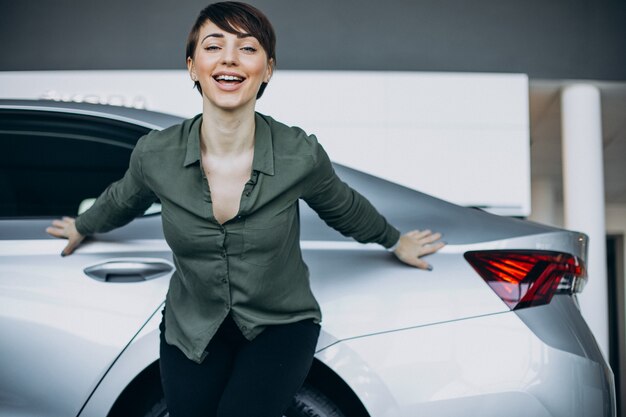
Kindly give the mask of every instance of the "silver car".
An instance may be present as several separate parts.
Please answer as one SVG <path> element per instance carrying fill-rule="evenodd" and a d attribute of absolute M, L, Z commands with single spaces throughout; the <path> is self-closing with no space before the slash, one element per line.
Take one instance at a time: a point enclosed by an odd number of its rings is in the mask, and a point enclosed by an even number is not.
<path fill-rule="evenodd" d="M 336 164 L 338 176 L 366 196 L 396 226 L 403 231 L 427 227 L 442 232 L 449 245 L 428 258 L 435 270 L 429 272 L 405 266 L 379 245 L 361 245 L 328 228 L 306 204 L 300 205 L 302 251 L 311 273 L 311 284 L 325 317 L 311 372 L 286 415 L 332 417 L 513 416 L 615 417 L 614 378 L 578 308 L 576 295 L 585 285 L 586 235 L 461 207 Z M 110 183 L 123 176 L 132 147 L 141 135 L 182 121 L 178 117 L 129 108 L 63 102 L 0 100 L 0 367 L 0 416 L 146 417 L 167 415 L 159 377 L 159 322 L 173 266 L 172 255 L 163 238 L 158 204 L 122 228 L 89 238 L 71 257 L 60 257 L 65 242 L 45 234 L 52 218 L 80 213 Z"/>

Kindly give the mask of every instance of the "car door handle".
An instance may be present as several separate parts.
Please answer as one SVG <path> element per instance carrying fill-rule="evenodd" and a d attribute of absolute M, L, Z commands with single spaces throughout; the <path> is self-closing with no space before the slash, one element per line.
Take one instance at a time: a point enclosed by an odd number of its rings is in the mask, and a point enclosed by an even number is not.
<path fill-rule="evenodd" d="M 84 268 L 85 274 L 97 280 L 104 282 L 138 282 L 153 279 L 167 274 L 175 269 L 170 263 L 163 260 L 153 259 L 121 259 L 119 260 L 111 260 Z"/>

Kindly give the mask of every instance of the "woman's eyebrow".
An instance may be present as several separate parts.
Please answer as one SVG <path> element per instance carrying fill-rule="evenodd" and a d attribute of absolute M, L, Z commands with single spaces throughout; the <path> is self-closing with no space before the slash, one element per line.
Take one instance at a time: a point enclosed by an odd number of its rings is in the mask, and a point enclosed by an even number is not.
<path fill-rule="evenodd" d="M 212 33 L 207 35 L 200 41 L 202 42 L 208 38 L 212 37 L 219 38 L 223 38 L 225 37 L 223 33 Z M 253 35 L 249 33 L 237 33 L 236 37 L 241 39 L 249 37 L 253 37 Z"/>
<path fill-rule="evenodd" d="M 202 42 L 208 38 L 210 37 L 223 38 L 224 38 L 224 34 L 220 33 L 211 33 L 213 34 L 209 34 L 204 37 L 201 42 Z"/>

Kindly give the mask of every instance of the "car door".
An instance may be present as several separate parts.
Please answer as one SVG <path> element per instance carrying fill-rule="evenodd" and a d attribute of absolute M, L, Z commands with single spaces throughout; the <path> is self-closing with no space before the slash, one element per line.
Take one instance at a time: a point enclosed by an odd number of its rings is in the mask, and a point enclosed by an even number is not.
<path fill-rule="evenodd" d="M 96 386 L 119 355 L 152 314 L 161 308 L 173 268 L 170 251 L 163 239 L 159 214 L 145 215 L 112 232 L 88 238 L 71 256 L 60 257 L 66 241 L 49 236 L 45 231 L 53 219 L 63 216 L 76 216 L 80 207 L 99 195 L 109 183 L 121 178 L 126 168 L 133 145 L 149 128 L 134 123 L 87 112 L 67 112 L 60 109 L 13 109 L 0 106 L 0 271 L 0 416 L 76 416 Z"/>

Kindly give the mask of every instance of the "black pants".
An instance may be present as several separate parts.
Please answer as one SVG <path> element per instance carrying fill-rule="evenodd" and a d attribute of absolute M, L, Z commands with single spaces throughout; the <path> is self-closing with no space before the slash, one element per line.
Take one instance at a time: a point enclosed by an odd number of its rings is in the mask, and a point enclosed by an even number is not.
<path fill-rule="evenodd" d="M 166 343 L 164 338 L 165 322 L 161 322 L 160 363 L 161 378 L 167 406 L 171 417 L 281 417 L 290 404 L 293 397 L 303 383 L 312 363 L 315 348 L 321 327 L 310 320 L 283 325 L 269 326 L 252 341 L 246 340 L 229 314 L 207 347 L 208 354 L 201 364 L 191 361 L 177 347 Z"/>

